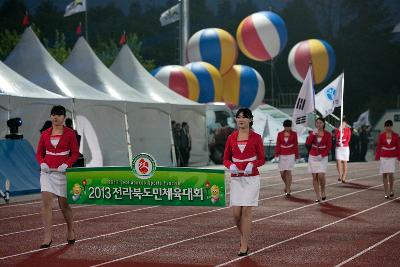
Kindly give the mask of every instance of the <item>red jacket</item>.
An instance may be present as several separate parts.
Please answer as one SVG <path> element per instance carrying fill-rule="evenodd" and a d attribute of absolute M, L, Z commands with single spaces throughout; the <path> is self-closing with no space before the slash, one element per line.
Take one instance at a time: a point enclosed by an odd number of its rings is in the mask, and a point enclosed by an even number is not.
<path fill-rule="evenodd" d="M 397 157 L 400 161 L 400 143 L 399 136 L 396 132 L 392 132 L 392 138 L 390 144 L 387 143 L 386 137 L 386 133 L 384 132 L 379 135 L 378 142 L 376 150 L 375 159 L 378 160 L 382 157 Z"/>
<path fill-rule="evenodd" d="M 248 139 L 243 154 L 240 150 L 237 143 L 238 131 L 234 131 L 228 138 L 226 142 L 224 154 L 224 165 L 229 169 L 232 163 L 234 163 L 240 171 L 244 171 L 248 163 L 251 162 L 253 163 L 253 168 L 252 172 L 249 176 L 259 175 L 259 172 L 257 168 L 265 164 L 264 149 L 262 139 L 260 135 L 250 130 Z M 240 174 L 236 176 L 243 176 L 243 174 Z"/>
<path fill-rule="evenodd" d="M 279 132 L 277 137 L 275 149 L 275 157 L 277 157 L 280 155 L 289 155 L 294 154 L 296 159 L 300 158 L 299 157 L 298 148 L 298 140 L 297 133 L 293 131 L 290 131 L 290 134 L 287 142 L 285 142 L 284 137 L 284 132 L 286 131 L 282 131 L 280 132 Z"/>
<path fill-rule="evenodd" d="M 320 155 L 323 157 L 328 156 L 332 146 L 332 139 L 331 134 L 327 131 L 324 130 L 324 134 L 321 140 L 322 141 L 318 143 L 317 136 L 313 132 L 309 134 L 306 141 L 306 145 L 311 145 L 311 148 L 309 152 L 309 155 L 316 156 Z"/>
<path fill-rule="evenodd" d="M 75 132 L 69 128 L 64 126 L 62 135 L 57 146 L 55 147 L 52 145 L 50 139 L 52 131 L 52 127 L 42 132 L 39 142 L 36 157 L 39 164 L 45 163 L 52 169 L 56 169 L 65 162 L 68 166 L 68 167 L 72 167 L 72 165 L 79 157 L 79 152 L 77 140 Z"/>
<path fill-rule="evenodd" d="M 351 129 L 347 127 L 346 126 L 343 130 L 342 141 L 343 147 L 348 147 L 351 137 Z M 336 146 L 339 147 L 340 145 L 340 129 L 335 129 Z"/>

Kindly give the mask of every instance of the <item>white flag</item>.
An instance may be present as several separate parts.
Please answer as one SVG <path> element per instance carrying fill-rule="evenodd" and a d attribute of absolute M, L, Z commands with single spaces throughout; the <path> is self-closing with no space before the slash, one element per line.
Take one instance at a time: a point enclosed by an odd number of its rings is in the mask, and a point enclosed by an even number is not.
<path fill-rule="evenodd" d="M 369 110 L 368 110 L 364 112 L 359 116 L 359 117 L 357 121 L 353 123 L 353 128 L 360 128 L 365 125 L 369 126 L 370 125 L 369 118 Z"/>
<path fill-rule="evenodd" d="M 299 136 L 306 130 L 307 124 L 307 115 L 314 111 L 314 90 L 313 86 L 312 67 L 310 66 L 299 93 L 294 109 L 292 119 L 296 129 Z"/>
<path fill-rule="evenodd" d="M 179 3 L 175 5 L 161 14 L 160 19 L 161 25 L 164 26 L 179 20 L 180 18 L 180 5 Z"/>
<path fill-rule="evenodd" d="M 69 4 L 68 5 L 65 10 L 64 18 L 65 17 L 70 16 L 80 12 L 85 12 L 86 10 L 86 0 L 75 0 Z"/>
<path fill-rule="evenodd" d="M 343 74 L 339 76 L 322 90 L 317 94 L 315 96 L 315 107 L 321 114 L 324 118 L 330 114 L 332 114 L 335 108 L 335 107 L 339 107 L 343 104 L 341 103 L 342 99 L 342 79 L 344 79 Z"/>

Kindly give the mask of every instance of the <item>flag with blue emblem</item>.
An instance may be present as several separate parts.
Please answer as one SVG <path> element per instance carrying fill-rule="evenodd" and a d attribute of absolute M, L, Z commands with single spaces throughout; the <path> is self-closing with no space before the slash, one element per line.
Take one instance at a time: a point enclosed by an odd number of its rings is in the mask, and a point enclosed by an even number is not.
<path fill-rule="evenodd" d="M 335 108 L 342 106 L 342 96 L 343 86 L 344 74 L 342 73 L 333 81 L 317 94 L 315 96 L 315 107 L 321 114 L 324 118 L 330 114 L 332 114 Z"/>

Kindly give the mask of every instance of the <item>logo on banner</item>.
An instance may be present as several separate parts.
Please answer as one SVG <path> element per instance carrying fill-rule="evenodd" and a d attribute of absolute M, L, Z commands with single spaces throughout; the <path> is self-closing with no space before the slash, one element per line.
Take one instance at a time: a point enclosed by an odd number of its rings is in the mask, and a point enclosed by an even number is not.
<path fill-rule="evenodd" d="M 329 88 L 325 91 L 325 94 L 329 101 L 333 101 L 335 97 L 336 91 L 336 89 L 331 87 Z"/>
<path fill-rule="evenodd" d="M 132 164 L 131 165 L 132 171 L 135 176 L 140 179 L 148 179 L 152 177 L 156 169 L 156 163 L 155 159 L 152 155 L 145 153 L 140 153 L 135 156 L 132 160 Z"/>

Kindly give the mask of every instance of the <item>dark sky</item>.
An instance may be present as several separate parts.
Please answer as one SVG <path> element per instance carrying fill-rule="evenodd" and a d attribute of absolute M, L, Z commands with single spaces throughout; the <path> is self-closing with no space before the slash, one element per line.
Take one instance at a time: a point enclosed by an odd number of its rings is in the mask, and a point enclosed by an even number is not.
<path fill-rule="evenodd" d="M 119 7 L 123 10 L 128 10 L 129 7 L 132 0 L 87 0 L 89 8 L 92 6 L 96 6 L 107 5 L 111 3 Z M 391 11 L 393 15 L 393 19 L 400 21 L 400 0 L 384 0 L 387 5 Z M 282 8 L 287 2 L 292 0 L 266 0 L 262 1 L 258 0 L 251 0 L 255 3 L 264 6 L 267 4 L 273 6 L 278 9 Z M 142 3 L 148 6 L 157 5 L 165 5 L 169 0 L 141 0 Z M 36 8 L 40 3 L 40 0 L 24 0 L 30 12 L 33 13 Z M 54 0 L 53 3 L 61 9 L 59 10 L 64 10 L 65 8 L 72 0 Z M 219 0 L 207 0 L 210 7 L 216 12 L 216 2 Z M 233 2 L 237 2 L 241 0 L 231 0 Z M 1 5 L 5 0 L 0 0 Z M 313 3 L 313 0 L 309 0 L 309 2 Z M 190 0 L 195 1 L 197 0 Z"/>

